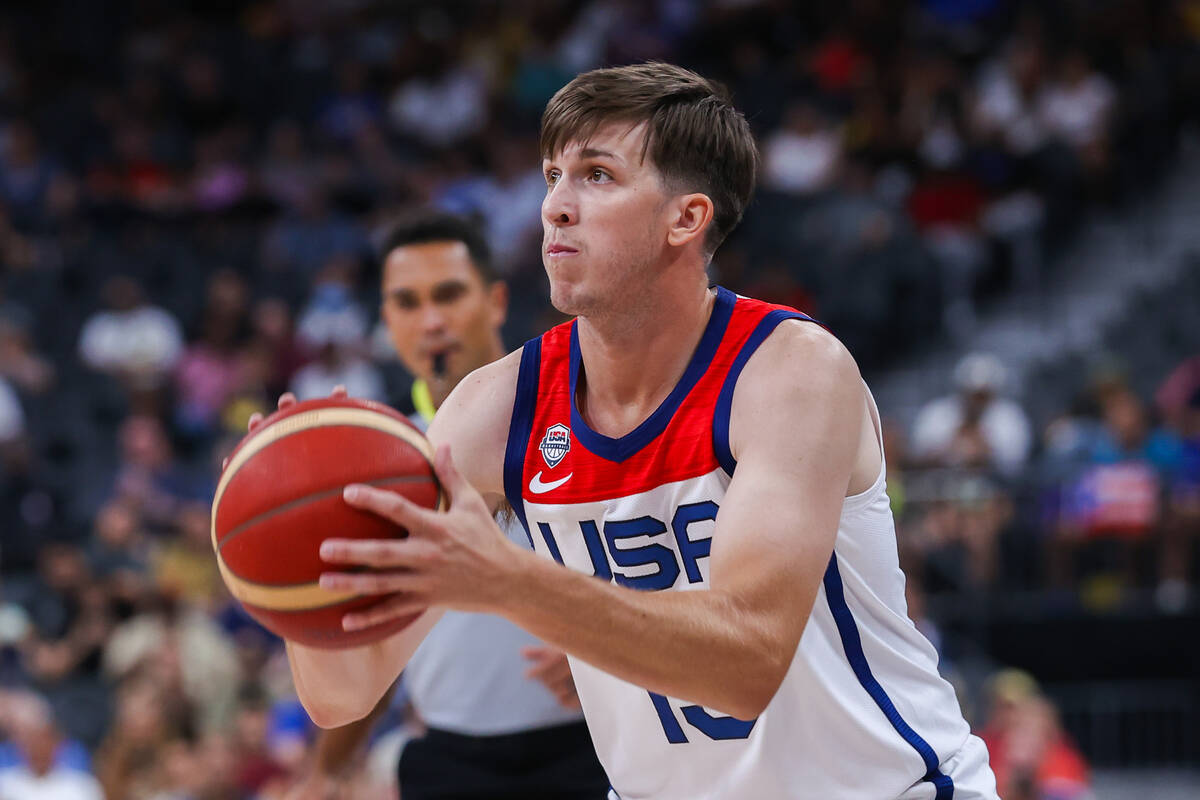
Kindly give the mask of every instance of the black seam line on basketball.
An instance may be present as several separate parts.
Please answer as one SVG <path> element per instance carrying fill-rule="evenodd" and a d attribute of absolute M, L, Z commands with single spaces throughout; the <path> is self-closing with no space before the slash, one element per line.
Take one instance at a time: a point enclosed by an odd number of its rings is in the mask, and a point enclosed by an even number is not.
<path fill-rule="evenodd" d="M 278 513 L 289 511 L 301 505 L 341 494 L 344 488 L 340 486 L 335 488 L 312 493 L 280 505 L 258 515 L 234 527 L 218 540 L 218 551 L 222 551 L 226 544 L 249 528 L 266 520 Z M 381 487 L 393 484 L 402 484 L 428 482 L 439 488 L 436 480 L 431 476 L 398 476 L 367 481 L 354 481 L 370 486 Z M 279 584 L 261 584 L 265 586 L 275 586 Z"/>

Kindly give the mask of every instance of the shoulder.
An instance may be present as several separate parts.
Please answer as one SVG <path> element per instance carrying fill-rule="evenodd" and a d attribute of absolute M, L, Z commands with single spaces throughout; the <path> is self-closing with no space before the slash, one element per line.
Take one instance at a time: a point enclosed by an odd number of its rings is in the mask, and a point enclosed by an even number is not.
<path fill-rule="evenodd" d="M 787 320 L 778 326 L 749 359 L 735 389 L 730 422 L 732 439 L 746 443 L 760 437 L 777 438 L 787 437 L 787 431 L 798 426 L 816 430 L 851 429 L 856 433 L 864 410 L 862 381 L 856 362 L 841 342 L 819 325 L 807 321 Z"/>
<path fill-rule="evenodd" d="M 429 428 L 428 437 L 434 445 L 449 444 L 456 464 L 471 483 L 483 494 L 503 495 L 503 464 L 522 354 L 522 348 L 471 373 L 461 381 L 438 410 Z"/>
<path fill-rule="evenodd" d="M 861 393 L 861 379 L 857 365 L 850 353 L 836 337 L 814 322 L 799 320 L 785 320 L 766 338 L 747 363 L 739 382 L 739 393 L 744 385 L 747 393 L 775 395 L 781 392 L 800 392 L 810 395 L 851 390 L 856 394 Z"/>

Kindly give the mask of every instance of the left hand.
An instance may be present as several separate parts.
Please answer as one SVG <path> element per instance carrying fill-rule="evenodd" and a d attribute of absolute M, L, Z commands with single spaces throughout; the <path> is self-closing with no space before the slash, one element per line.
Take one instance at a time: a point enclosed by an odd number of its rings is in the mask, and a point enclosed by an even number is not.
<path fill-rule="evenodd" d="M 507 539 L 496 524 L 483 498 L 455 469 L 448 445 L 438 448 L 433 467 L 450 503 L 446 512 L 425 508 L 392 491 L 356 484 L 346 487 L 342 496 L 348 505 L 380 515 L 408 530 L 408 538 L 380 540 L 325 539 L 320 548 L 320 557 L 328 563 L 371 567 L 370 571 L 321 573 L 320 585 L 327 589 L 365 595 L 400 593 L 395 597 L 367 610 L 345 615 L 342 626 L 347 630 L 366 628 L 435 605 L 471 611 L 495 611 L 519 584 L 513 579 L 518 561 L 527 554 Z"/>
<path fill-rule="evenodd" d="M 578 710 L 582 708 L 575 686 L 570 666 L 565 653 L 561 650 L 551 646 L 542 645 L 523 647 L 520 654 L 532 664 L 524 673 L 527 678 L 539 681 L 554 695 L 559 704 L 565 708 Z"/>

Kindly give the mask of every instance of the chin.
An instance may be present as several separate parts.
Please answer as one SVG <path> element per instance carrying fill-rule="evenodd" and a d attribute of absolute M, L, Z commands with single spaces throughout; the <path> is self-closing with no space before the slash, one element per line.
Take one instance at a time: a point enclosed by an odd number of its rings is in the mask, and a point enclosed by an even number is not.
<path fill-rule="evenodd" d="M 552 306 L 561 313 L 571 316 L 578 316 L 584 314 L 589 304 L 585 295 L 578 286 L 571 286 L 552 281 L 551 285 L 550 300 Z"/>

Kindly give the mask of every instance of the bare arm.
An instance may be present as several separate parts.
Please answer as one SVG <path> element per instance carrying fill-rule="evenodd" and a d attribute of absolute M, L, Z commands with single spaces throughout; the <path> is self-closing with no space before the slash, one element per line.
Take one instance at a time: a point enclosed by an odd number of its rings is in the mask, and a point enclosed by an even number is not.
<path fill-rule="evenodd" d="M 348 502 L 398 520 L 414 532 L 409 541 L 395 543 L 330 542 L 332 560 L 402 567 L 405 572 L 385 577 L 344 573 L 322 576 L 323 586 L 364 591 L 401 591 L 464 609 L 499 612 L 551 644 L 627 681 L 746 719 L 760 714 L 783 680 L 805 626 L 833 546 L 839 516 L 855 468 L 865 409 L 861 380 L 854 362 L 838 342 L 815 326 L 784 323 L 749 361 L 734 397 L 730 439 L 739 465 L 719 512 L 711 555 L 708 591 L 647 593 L 595 580 L 502 541 L 482 499 L 457 472 L 446 447 L 439 447 L 437 468 L 453 499 L 448 513 L 428 512 L 394 496 L 363 488 L 347 493 Z M 347 617 L 351 626 L 374 624 L 380 620 L 368 612 Z M 459 453 L 453 418 L 440 430 Z"/>
<path fill-rule="evenodd" d="M 323 728 L 330 729 L 347 725 L 366 716 L 377 706 L 423 639 L 442 615 L 442 611 L 431 609 L 404 630 L 380 642 L 344 650 L 332 650 L 312 648 L 289 641 L 285 643 L 297 695 L 314 723 Z"/>

